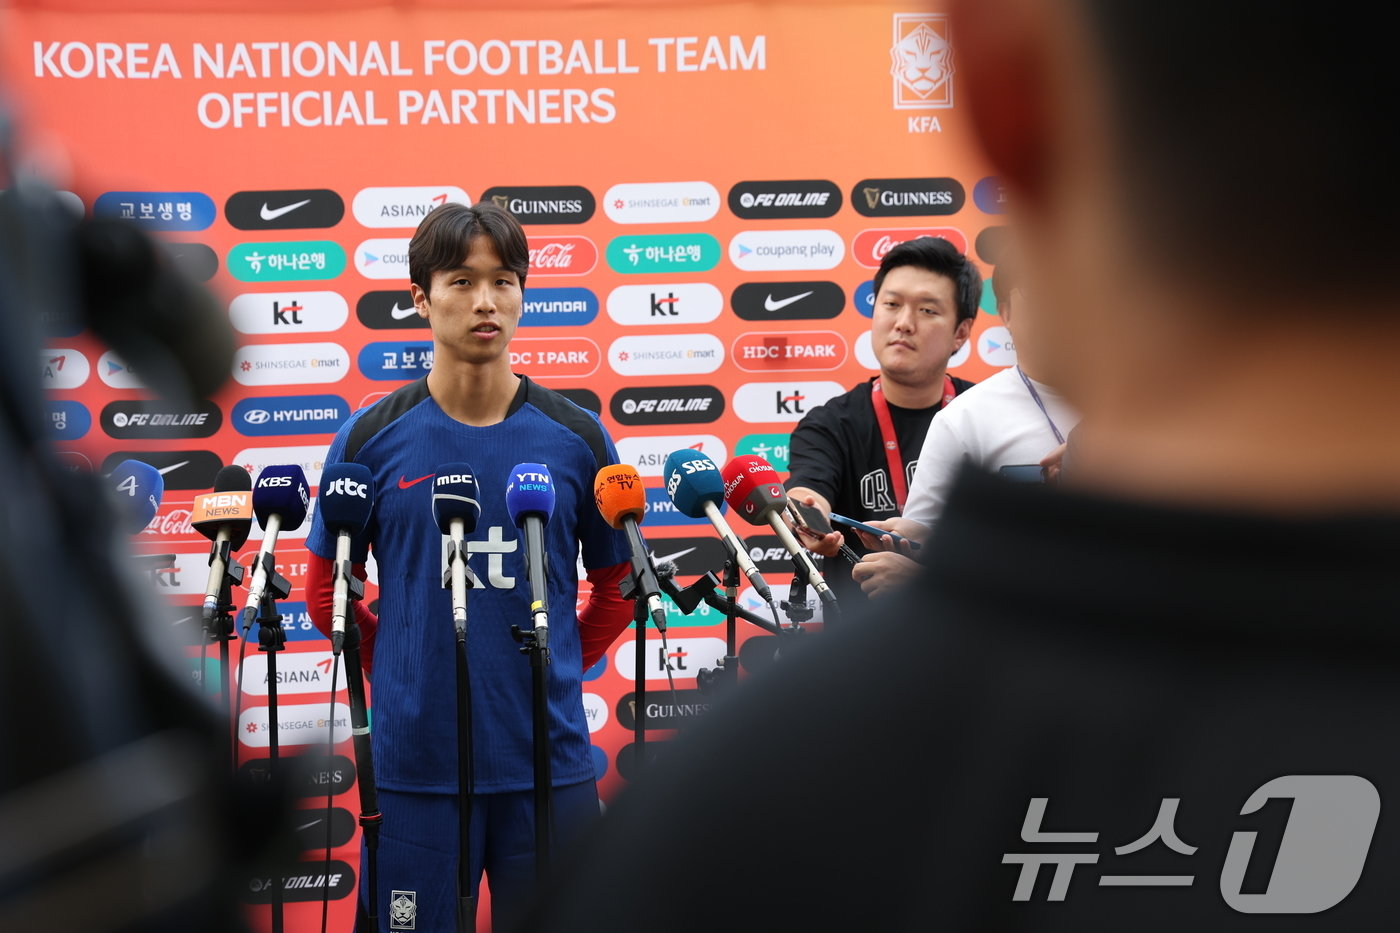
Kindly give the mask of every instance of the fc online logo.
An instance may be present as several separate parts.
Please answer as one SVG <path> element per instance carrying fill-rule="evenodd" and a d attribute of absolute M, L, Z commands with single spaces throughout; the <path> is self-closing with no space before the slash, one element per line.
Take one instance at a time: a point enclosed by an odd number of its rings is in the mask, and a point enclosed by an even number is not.
<path fill-rule="evenodd" d="M 954 106 L 954 72 L 953 51 L 949 39 L 949 25 L 947 15 L 917 13 L 893 13 L 893 44 L 890 51 L 895 109 L 945 109 Z"/>

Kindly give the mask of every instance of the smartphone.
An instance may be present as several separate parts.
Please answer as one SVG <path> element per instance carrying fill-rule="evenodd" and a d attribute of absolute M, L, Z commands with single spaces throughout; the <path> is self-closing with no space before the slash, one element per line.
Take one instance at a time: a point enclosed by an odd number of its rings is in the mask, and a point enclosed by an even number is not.
<path fill-rule="evenodd" d="M 1020 483 L 1042 484 L 1046 482 L 1044 468 L 1038 464 L 1028 464 L 1026 465 L 1010 465 L 1002 466 L 999 470 L 1000 475 L 1010 481 Z"/>
<path fill-rule="evenodd" d="M 808 530 L 815 535 L 824 535 L 832 533 L 834 529 L 820 509 L 788 499 L 788 505 L 789 513 L 798 527 Z"/>
<path fill-rule="evenodd" d="M 917 551 L 920 547 L 920 543 L 891 532 L 882 530 L 870 525 L 845 517 L 833 512 L 830 518 L 832 523 L 864 532 L 878 539 L 885 536 L 889 536 L 897 547 L 903 542 L 908 542 L 912 550 Z"/>

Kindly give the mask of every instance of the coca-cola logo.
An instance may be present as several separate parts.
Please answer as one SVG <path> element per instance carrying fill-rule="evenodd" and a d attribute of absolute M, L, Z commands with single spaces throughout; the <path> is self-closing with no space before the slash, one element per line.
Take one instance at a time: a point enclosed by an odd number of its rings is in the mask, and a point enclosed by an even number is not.
<path fill-rule="evenodd" d="M 886 228 L 865 230 L 857 234 L 852 242 L 851 255 L 859 264 L 868 268 L 877 268 L 884 256 L 898 244 L 924 236 L 938 237 L 947 240 L 963 253 L 967 253 L 968 243 L 966 236 L 958 229 L 947 227 L 926 227 L 922 228 Z"/>
<path fill-rule="evenodd" d="M 163 512 L 159 512 L 143 530 L 141 534 L 157 539 L 179 538 L 195 534 L 191 521 L 192 513 L 190 508 L 186 506 L 173 508 Z"/>
<path fill-rule="evenodd" d="M 589 238 L 581 236 L 532 236 L 527 238 L 529 251 L 529 276 L 567 276 L 583 275 L 592 271 L 598 260 L 598 248 Z"/>

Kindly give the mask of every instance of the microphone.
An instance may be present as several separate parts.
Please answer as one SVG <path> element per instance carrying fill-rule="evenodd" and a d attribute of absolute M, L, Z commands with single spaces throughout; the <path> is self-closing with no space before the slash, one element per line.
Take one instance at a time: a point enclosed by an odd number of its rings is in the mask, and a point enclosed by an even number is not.
<path fill-rule="evenodd" d="M 333 655 L 338 656 L 342 650 L 350 600 L 352 539 L 363 532 L 371 514 L 374 500 L 371 471 L 362 464 L 343 462 L 326 466 L 321 477 L 319 495 L 319 509 L 324 526 L 336 535 L 336 556 L 335 561 L 331 642 Z"/>
<path fill-rule="evenodd" d="M 525 535 L 527 572 L 531 591 L 531 608 L 537 645 L 542 651 L 548 647 L 548 617 L 543 538 L 543 530 L 552 515 L 556 497 L 551 477 L 545 464 L 524 462 L 516 465 L 512 470 L 506 493 L 507 510 L 514 525 L 524 530 Z"/>
<path fill-rule="evenodd" d="M 253 512 L 265 533 L 255 566 L 244 612 L 243 632 L 247 633 L 268 587 L 269 570 L 278 535 L 283 528 L 290 530 L 300 527 L 307 514 L 310 498 L 304 472 L 296 465 L 268 466 L 263 470 L 254 486 L 253 499 Z"/>
<path fill-rule="evenodd" d="M 435 522 L 442 534 L 451 538 L 452 552 L 449 561 L 449 571 L 451 583 L 453 620 L 458 641 L 465 642 L 467 622 L 466 596 L 468 572 L 463 538 L 475 530 L 481 511 L 478 486 L 471 466 L 463 462 L 443 464 L 438 468 L 433 486 L 432 509 Z"/>
<path fill-rule="evenodd" d="M 156 514 L 164 492 L 164 478 L 154 467 L 141 461 L 128 459 L 118 464 L 109 476 L 118 494 L 120 519 L 122 526 L 128 534 L 137 534 L 149 524 Z"/>
<path fill-rule="evenodd" d="M 203 622 L 207 627 L 217 611 L 219 597 L 228 568 L 230 554 L 243 546 L 250 532 L 253 517 L 251 476 L 241 466 L 229 465 L 219 469 L 214 481 L 213 491 L 196 497 L 191 508 L 191 522 L 195 529 L 213 542 L 209 558 L 210 570 L 203 607 Z"/>
<path fill-rule="evenodd" d="M 709 456 L 691 449 L 681 449 L 668 456 L 662 471 L 667 478 L 667 492 L 678 510 L 692 518 L 706 517 L 734 554 L 739 567 L 765 602 L 772 603 L 771 590 L 748 553 L 746 544 L 734 533 L 718 507 L 725 502 L 724 484 L 719 468 Z"/>
<path fill-rule="evenodd" d="M 659 592 L 659 584 L 649 551 L 638 526 L 644 518 L 646 507 L 646 494 L 641 478 L 635 467 L 628 465 L 615 465 L 602 468 L 596 476 L 594 493 L 596 505 L 605 520 L 614 530 L 625 530 L 630 545 L 634 582 L 631 596 L 645 598 L 649 612 L 658 630 L 664 632 L 666 628 L 666 618 Z"/>
<path fill-rule="evenodd" d="M 730 506 L 752 524 L 768 524 L 773 528 L 779 539 L 806 577 L 808 585 L 817 591 L 824 603 L 835 603 L 835 597 L 805 550 L 799 545 L 782 519 L 781 514 L 787 503 L 787 497 L 777 473 L 767 461 L 757 456 L 748 455 L 734 458 L 722 470 L 724 497 Z"/>

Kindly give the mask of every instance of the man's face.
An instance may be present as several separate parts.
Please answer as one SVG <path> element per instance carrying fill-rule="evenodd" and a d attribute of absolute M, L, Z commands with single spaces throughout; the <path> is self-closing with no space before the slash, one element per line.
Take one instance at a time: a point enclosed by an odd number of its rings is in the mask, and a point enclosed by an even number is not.
<path fill-rule="evenodd" d="M 967 340 L 973 321 L 957 322 L 955 285 L 952 279 L 918 267 L 902 266 L 889 270 L 875 299 L 872 327 L 872 346 L 884 377 L 905 385 L 922 386 L 939 377 L 951 356 Z"/>
<path fill-rule="evenodd" d="M 482 234 L 469 241 L 467 254 L 458 268 L 434 272 L 427 294 L 416 284 L 411 285 L 411 292 L 419 315 L 429 321 L 435 344 L 435 360 L 440 354 L 468 364 L 487 364 L 502 357 L 519 323 L 523 308 L 523 291 L 517 275 L 505 267 L 493 242 Z"/>

